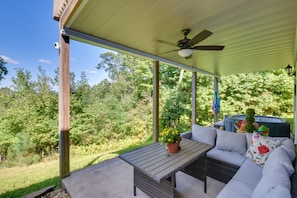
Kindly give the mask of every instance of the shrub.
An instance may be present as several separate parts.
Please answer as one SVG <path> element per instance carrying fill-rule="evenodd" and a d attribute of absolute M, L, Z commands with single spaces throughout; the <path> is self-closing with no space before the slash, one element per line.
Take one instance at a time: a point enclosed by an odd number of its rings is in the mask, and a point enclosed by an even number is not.
<path fill-rule="evenodd" d="M 246 126 L 245 124 L 244 128 L 246 132 L 251 132 L 255 131 L 255 126 L 254 124 L 255 120 L 254 115 L 255 117 L 255 110 L 251 108 L 248 108 L 246 111 Z"/>

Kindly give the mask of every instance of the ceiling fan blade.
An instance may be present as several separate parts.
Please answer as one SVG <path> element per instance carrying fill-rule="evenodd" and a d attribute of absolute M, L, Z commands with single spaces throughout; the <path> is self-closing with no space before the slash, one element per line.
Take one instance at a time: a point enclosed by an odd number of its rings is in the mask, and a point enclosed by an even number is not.
<path fill-rule="evenodd" d="M 203 46 L 195 46 L 190 49 L 199 50 L 223 50 L 225 46 L 210 45 L 207 45 Z"/>
<path fill-rule="evenodd" d="M 172 50 L 160 53 L 158 55 L 166 54 L 167 53 L 179 51 L 179 49 L 174 49 L 176 50 Z"/>
<path fill-rule="evenodd" d="M 203 30 L 203 31 L 199 33 L 191 39 L 188 43 L 189 44 L 192 46 L 202 41 L 207 38 L 211 35 L 213 34 L 213 33 L 207 30 Z"/>
<path fill-rule="evenodd" d="M 156 40 L 157 42 L 169 45 L 174 46 L 176 47 L 177 45 L 178 44 L 167 41 L 160 40 Z"/>

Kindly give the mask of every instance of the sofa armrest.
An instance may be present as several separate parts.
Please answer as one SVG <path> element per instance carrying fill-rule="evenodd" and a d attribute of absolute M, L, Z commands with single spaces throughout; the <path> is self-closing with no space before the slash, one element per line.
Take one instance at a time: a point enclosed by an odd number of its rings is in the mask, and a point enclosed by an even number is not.
<path fill-rule="evenodd" d="M 294 174 L 291 176 L 291 192 L 292 198 L 297 198 L 297 174 L 296 173 L 292 173 Z"/>
<path fill-rule="evenodd" d="M 189 132 L 184 132 L 180 134 L 181 138 L 190 139 L 191 139 L 192 133 L 192 131 L 187 131 Z"/>

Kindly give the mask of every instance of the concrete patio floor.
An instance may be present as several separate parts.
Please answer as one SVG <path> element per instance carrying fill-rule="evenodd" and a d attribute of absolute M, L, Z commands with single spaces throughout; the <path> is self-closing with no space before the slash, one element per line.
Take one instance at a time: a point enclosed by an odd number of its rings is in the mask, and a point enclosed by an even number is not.
<path fill-rule="evenodd" d="M 113 159 L 73 172 L 72 172 L 70 176 L 62 180 L 64 186 L 72 198 L 96 198 L 100 197 L 105 198 L 105 197 L 122 198 L 133 198 L 133 167 L 119 158 L 113 158 Z M 211 178 L 207 177 L 207 193 L 204 193 L 204 183 L 182 172 L 178 172 L 176 175 L 176 198 L 215 198 L 225 185 L 225 184 Z M 138 189 L 137 190 L 137 198 L 147 198 L 147 195 Z"/>

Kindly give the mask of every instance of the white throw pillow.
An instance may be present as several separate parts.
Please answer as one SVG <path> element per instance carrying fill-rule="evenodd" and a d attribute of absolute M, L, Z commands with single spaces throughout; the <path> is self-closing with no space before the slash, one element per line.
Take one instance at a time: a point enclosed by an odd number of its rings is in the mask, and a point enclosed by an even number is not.
<path fill-rule="evenodd" d="M 256 132 L 254 132 L 252 138 L 252 142 L 249 148 L 246 153 L 246 157 L 249 158 L 262 167 L 263 167 L 265 163 L 268 158 L 270 153 L 280 145 L 280 141 L 276 139 L 269 137 L 262 136 Z"/>

